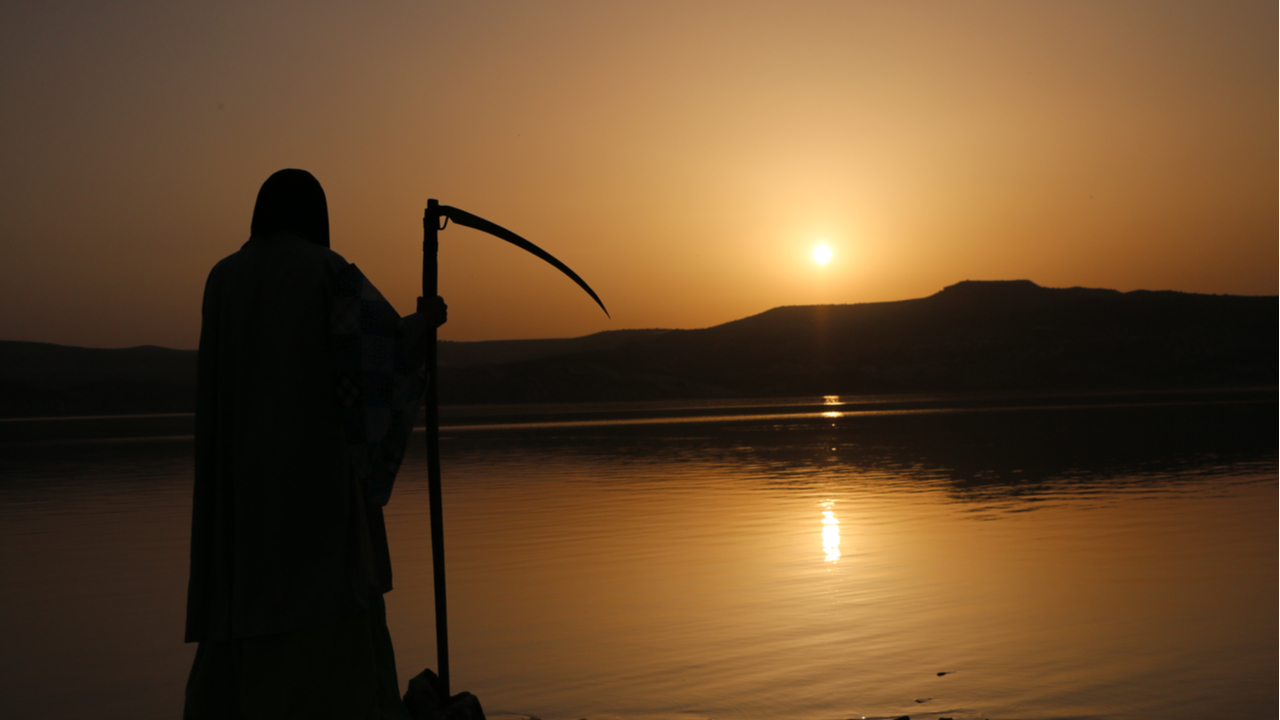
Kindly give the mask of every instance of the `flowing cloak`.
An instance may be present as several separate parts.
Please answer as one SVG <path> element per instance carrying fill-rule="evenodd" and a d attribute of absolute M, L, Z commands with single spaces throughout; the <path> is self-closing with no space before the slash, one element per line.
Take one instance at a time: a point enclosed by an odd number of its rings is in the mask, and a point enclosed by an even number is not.
<path fill-rule="evenodd" d="M 205 289 L 198 366 L 195 469 L 190 572 L 185 640 L 190 642 L 240 639 L 319 627 L 369 607 L 372 598 L 391 589 L 391 568 L 382 513 L 414 418 L 423 380 L 421 370 L 422 321 L 417 315 L 401 320 L 357 269 L 329 249 L 288 233 L 252 238 L 211 270 Z"/>

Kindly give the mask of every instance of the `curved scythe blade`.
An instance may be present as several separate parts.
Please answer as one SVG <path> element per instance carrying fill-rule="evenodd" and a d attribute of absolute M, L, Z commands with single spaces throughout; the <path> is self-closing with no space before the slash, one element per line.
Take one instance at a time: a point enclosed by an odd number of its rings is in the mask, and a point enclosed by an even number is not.
<path fill-rule="evenodd" d="M 547 262 L 561 271 L 588 293 L 602 309 L 611 318 L 602 301 L 586 282 L 567 266 L 553 256 L 522 237 L 494 223 L 454 207 L 441 205 L 438 209 L 440 213 L 457 224 L 482 231 L 504 240 L 525 250 Z"/>

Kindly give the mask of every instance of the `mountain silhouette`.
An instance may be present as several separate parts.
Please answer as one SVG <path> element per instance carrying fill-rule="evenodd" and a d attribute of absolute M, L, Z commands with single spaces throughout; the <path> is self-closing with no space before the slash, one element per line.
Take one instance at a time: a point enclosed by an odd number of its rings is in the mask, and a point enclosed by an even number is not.
<path fill-rule="evenodd" d="M 570 354 L 505 365 L 442 368 L 441 393 L 446 404 L 927 392 L 1159 389 L 1274 386 L 1277 373 L 1277 298 L 1075 288 L 1052 289 L 1023 281 L 961 282 L 926 298 L 884 303 L 779 307 L 751 317 L 700 330 L 672 330 L 609 350 Z"/>
<path fill-rule="evenodd" d="M 86 348 L 34 342 L 0 341 L 0 417 L 100 415 L 193 412 L 195 398 L 196 352 L 146 346 L 121 349 Z"/>
<path fill-rule="evenodd" d="M 1028 280 L 960 282 L 926 298 L 880 303 L 781 307 L 725 324 L 697 330 L 622 330 L 564 339 L 439 343 L 441 403 L 453 405 L 470 404 L 826 395 L 1137 390 L 1275 387 L 1278 363 L 1277 298 L 1075 288 L 1043 288 Z M 188 412 L 194 408 L 195 352 L 149 347 L 107 350 L 9 341 L 0 342 L 0 417 Z"/>

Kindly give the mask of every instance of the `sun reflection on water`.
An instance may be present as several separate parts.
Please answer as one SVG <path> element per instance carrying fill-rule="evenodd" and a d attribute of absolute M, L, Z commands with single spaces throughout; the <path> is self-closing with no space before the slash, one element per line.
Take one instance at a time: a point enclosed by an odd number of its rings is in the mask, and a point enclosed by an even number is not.
<path fill-rule="evenodd" d="M 822 512 L 822 544 L 825 555 L 824 562 L 834 563 L 839 561 L 841 555 L 840 548 L 840 523 L 835 514 L 833 501 L 827 500 L 820 505 L 824 508 Z"/>
<path fill-rule="evenodd" d="M 823 405 L 843 405 L 839 395 L 823 395 Z M 845 413 L 837 411 L 827 411 L 820 414 L 822 417 L 830 419 L 843 418 Z"/>

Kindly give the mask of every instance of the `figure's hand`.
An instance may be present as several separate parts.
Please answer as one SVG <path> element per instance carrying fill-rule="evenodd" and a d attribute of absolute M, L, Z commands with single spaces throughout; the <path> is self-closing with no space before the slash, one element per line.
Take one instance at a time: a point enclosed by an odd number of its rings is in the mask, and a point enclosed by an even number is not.
<path fill-rule="evenodd" d="M 417 312 L 421 314 L 427 322 L 429 327 L 433 326 L 437 328 L 447 322 L 447 306 L 441 296 L 437 296 L 431 300 L 421 297 L 417 298 Z"/>

